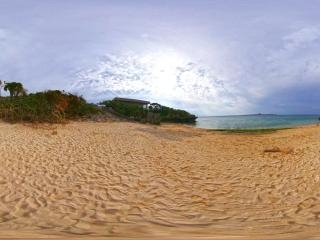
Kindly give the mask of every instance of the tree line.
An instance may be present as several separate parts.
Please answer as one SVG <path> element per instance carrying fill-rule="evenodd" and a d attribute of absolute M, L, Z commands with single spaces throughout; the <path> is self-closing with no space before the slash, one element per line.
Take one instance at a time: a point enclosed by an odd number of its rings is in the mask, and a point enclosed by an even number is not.
<path fill-rule="evenodd" d="M 110 109 L 116 114 L 122 117 L 130 119 L 141 122 L 145 122 L 157 124 L 160 124 L 160 122 L 181 123 L 195 123 L 197 117 L 184 110 L 171 108 L 166 106 L 161 105 L 157 103 L 153 103 L 149 104 L 147 108 L 145 108 L 139 105 L 122 102 L 115 99 L 111 100 L 107 100 L 100 103 Z"/>
<path fill-rule="evenodd" d="M 80 96 L 75 95 L 59 90 L 51 90 L 29 94 L 21 82 L 6 82 L 0 80 L 0 96 L 2 89 L 9 93 L 9 97 L 0 97 L 0 115 L 0 119 L 11 122 L 25 121 L 34 122 L 61 122 L 67 119 L 75 119 L 85 117 L 89 117 L 96 114 L 102 114 L 108 112 L 111 108 L 112 113 L 126 119 L 137 121 L 144 123 L 160 124 L 160 122 L 185 123 L 194 123 L 197 117 L 184 110 L 172 108 L 155 103 L 149 104 L 147 108 L 134 104 L 129 104 L 114 100 L 107 100 L 100 103 L 106 107 L 102 109 L 95 104 L 87 103 L 85 99 Z"/>

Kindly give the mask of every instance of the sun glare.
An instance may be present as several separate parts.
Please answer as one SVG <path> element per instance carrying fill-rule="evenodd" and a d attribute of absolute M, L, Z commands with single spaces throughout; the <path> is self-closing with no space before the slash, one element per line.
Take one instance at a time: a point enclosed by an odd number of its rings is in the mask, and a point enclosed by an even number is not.
<path fill-rule="evenodd" d="M 148 59 L 148 63 L 150 66 L 150 73 L 153 83 L 155 94 L 159 95 L 173 91 L 176 84 L 177 69 L 188 63 L 187 58 L 176 52 L 172 51 L 166 51 L 162 52 L 152 53 L 147 55 L 146 59 Z"/>

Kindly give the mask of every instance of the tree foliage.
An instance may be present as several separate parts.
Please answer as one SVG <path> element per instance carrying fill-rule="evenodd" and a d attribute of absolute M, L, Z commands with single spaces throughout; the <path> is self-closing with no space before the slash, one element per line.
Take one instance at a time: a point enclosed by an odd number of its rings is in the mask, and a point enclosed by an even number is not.
<path fill-rule="evenodd" d="M 25 121 L 30 122 L 45 122 L 56 123 L 65 121 L 67 119 L 75 119 L 98 113 L 101 111 L 98 107 L 92 104 L 88 104 L 83 98 L 78 96 L 56 90 L 52 90 L 50 91 L 34 93 L 22 96 L 6 98 L 2 98 L 0 101 L 0 118 L 6 121 L 13 122 Z"/>
<path fill-rule="evenodd" d="M 114 112 L 115 113 L 121 117 L 127 118 L 138 121 L 144 121 L 146 118 L 147 114 L 147 110 L 142 107 L 142 106 L 134 104 L 119 102 L 121 101 L 112 100 L 108 100 L 101 103 L 102 104 L 109 108 L 112 108 Z"/>
<path fill-rule="evenodd" d="M 22 83 L 18 82 L 5 82 L 4 85 L 4 89 L 5 91 L 9 91 L 10 95 L 10 97 L 14 97 L 26 95 L 26 91 L 23 86 Z"/>
<path fill-rule="evenodd" d="M 134 120 L 141 121 L 148 121 L 150 118 L 150 113 L 159 115 L 159 122 L 185 123 L 194 123 L 196 120 L 196 116 L 191 114 L 184 110 L 171 108 L 169 107 L 163 106 L 157 103 L 151 103 L 146 109 L 139 105 L 128 103 L 126 103 L 114 100 L 108 100 L 110 101 L 105 101 L 101 103 L 107 107 L 111 108 L 117 114 L 123 117 L 130 118 Z M 153 119 L 154 122 L 154 118 Z"/>
<path fill-rule="evenodd" d="M 171 108 L 170 107 L 162 106 L 160 114 L 161 121 L 163 122 L 182 123 L 193 123 L 195 122 L 197 117 L 194 115 L 184 110 Z"/>

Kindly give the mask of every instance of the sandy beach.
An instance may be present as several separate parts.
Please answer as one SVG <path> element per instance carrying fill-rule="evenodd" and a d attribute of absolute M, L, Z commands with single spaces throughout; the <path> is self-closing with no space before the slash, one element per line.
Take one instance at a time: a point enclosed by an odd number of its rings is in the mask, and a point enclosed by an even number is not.
<path fill-rule="evenodd" d="M 0 123 L 0 137 L 1 163 L 0 174 L 0 237 L 11 237 L 98 238 L 112 237 L 116 239 L 129 237 L 163 239 L 175 238 L 180 239 L 249 239 L 279 239 L 320 237 L 320 126 L 310 126 L 279 131 L 274 133 L 258 135 L 234 134 L 211 131 L 176 125 L 155 126 L 122 122 L 95 123 L 91 122 L 76 122 L 64 125 L 28 125 Z"/>

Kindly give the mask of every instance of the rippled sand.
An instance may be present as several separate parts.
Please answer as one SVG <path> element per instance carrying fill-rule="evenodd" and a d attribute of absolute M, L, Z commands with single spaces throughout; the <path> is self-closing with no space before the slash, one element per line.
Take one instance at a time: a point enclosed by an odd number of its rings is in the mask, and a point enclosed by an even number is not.
<path fill-rule="evenodd" d="M 34 127 L 25 125 L 0 123 L 0 237 L 34 237 L 39 236 L 66 237 L 132 237 L 162 239 L 172 238 L 189 239 L 195 238 L 212 239 L 249 239 L 291 238 L 304 239 L 313 236 L 320 236 L 320 127 L 306 127 L 281 131 L 276 133 L 261 135 L 246 135 L 228 134 L 172 125 L 154 126 L 129 123 L 72 123 L 67 125 Z M 264 152 L 273 147 L 285 150 L 276 152 Z"/>

